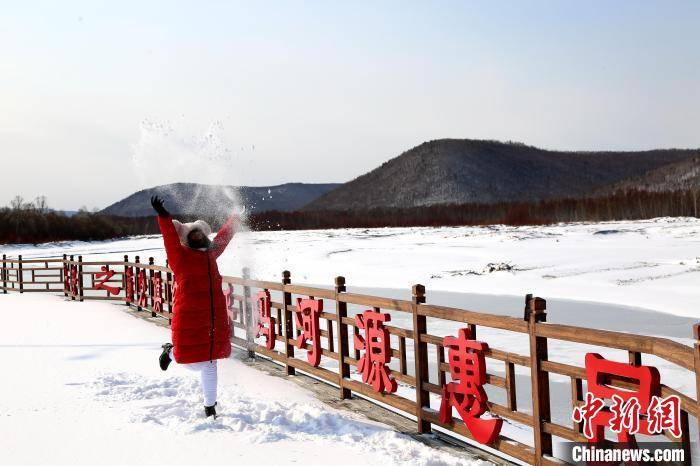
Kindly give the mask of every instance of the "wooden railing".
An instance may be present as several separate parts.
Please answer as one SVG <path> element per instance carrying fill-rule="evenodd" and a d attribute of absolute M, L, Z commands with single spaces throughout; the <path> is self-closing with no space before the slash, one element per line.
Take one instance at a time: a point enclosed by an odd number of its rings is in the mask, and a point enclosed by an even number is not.
<path fill-rule="evenodd" d="M 512 352 L 512 348 L 498 348 L 498 338 L 490 337 L 487 351 L 487 385 L 503 394 L 504 403 L 488 401 L 491 414 L 532 431 L 530 444 L 501 435 L 491 446 L 496 451 L 530 464 L 561 464 L 563 460 L 553 457 L 553 436 L 567 441 L 586 442 L 580 423 L 561 424 L 552 420 L 549 376 L 554 373 L 569 380 L 571 409 L 581 405 L 584 398 L 583 385 L 586 375 L 584 367 L 561 362 L 547 350 L 550 342 L 568 342 L 622 350 L 625 358 L 631 365 L 640 365 L 645 355 L 658 357 L 684 370 L 695 382 L 695 394 L 683 393 L 678 387 L 662 384 L 661 396 L 677 395 L 681 401 L 681 437 L 665 436 L 686 450 L 686 465 L 691 463 L 690 416 L 700 419 L 700 325 L 693 328 L 695 342 L 692 347 L 664 338 L 546 323 L 546 300 L 528 295 L 525 300 L 524 319 L 428 304 L 423 285 L 413 285 L 411 301 L 346 292 L 345 278 L 338 276 L 333 287 L 325 288 L 292 284 L 290 273 L 284 270 L 280 282 L 253 280 L 245 268 L 241 277 L 223 276 L 223 283 L 233 330 L 232 343 L 255 355 L 261 355 L 283 366 L 287 376 L 301 371 L 338 388 L 339 398 L 346 399 L 354 393 L 416 419 L 418 432 L 427 433 L 436 428 L 447 434 L 474 440 L 464 423 L 457 419 L 447 424 L 441 422 L 434 407 L 450 374 L 442 339 L 448 335 L 428 332 L 437 323 L 453 322 L 455 326 L 469 327 L 475 336 L 483 328 L 492 329 L 509 338 L 519 335 L 528 350 L 525 355 Z M 156 265 L 151 257 L 147 263 L 124 256 L 123 261 L 83 261 L 82 256 L 47 259 L 12 259 L 3 255 L 0 277 L 3 292 L 61 292 L 72 300 L 115 300 L 154 316 L 171 320 L 174 277 L 170 268 Z M 360 351 L 354 347 L 353 336 L 361 333 L 353 315 L 368 308 L 387 311 L 397 318 L 387 328 L 391 336 L 392 374 L 401 387 L 395 394 L 378 393 L 361 381 L 353 371 L 360 358 Z M 301 357 L 296 345 L 295 297 L 324 299 L 324 311 L 320 314 L 322 347 L 321 365 L 314 367 Z M 262 290 L 270 291 L 277 336 L 274 348 L 270 350 L 256 342 L 252 325 L 256 304 L 255 293 Z M 522 400 L 516 389 L 517 367 L 528 374 L 533 399 Z M 629 379 L 613 378 L 609 384 L 625 389 L 634 389 L 637 385 Z M 105 285 L 118 288 L 117 294 L 106 289 Z M 135 296 L 127 296 L 131 286 Z"/>

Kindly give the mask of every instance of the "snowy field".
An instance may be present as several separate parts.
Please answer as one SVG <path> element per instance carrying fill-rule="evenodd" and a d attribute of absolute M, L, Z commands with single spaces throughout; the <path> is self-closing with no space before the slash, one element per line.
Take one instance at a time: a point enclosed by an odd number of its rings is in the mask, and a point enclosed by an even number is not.
<path fill-rule="evenodd" d="M 157 365 L 160 344 L 169 340 L 169 330 L 126 314 L 122 306 L 97 302 L 75 303 L 53 295 L 0 295 L 0 364 L 4 374 L 0 389 L 0 465 L 114 465 L 281 464 L 327 464 L 330 456 L 335 464 L 477 465 L 485 462 L 469 461 L 438 451 L 383 426 L 328 407 L 291 381 L 267 375 L 230 358 L 219 363 L 219 418 L 214 421 L 204 419 L 198 377 L 174 363 L 164 374 Z"/>
<path fill-rule="evenodd" d="M 691 326 L 700 316 L 700 295 L 695 288 L 700 270 L 700 220 L 686 218 L 530 227 L 485 227 L 362 229 L 279 232 L 248 232 L 239 234 L 219 261 L 222 274 L 239 275 L 243 265 L 250 266 L 254 278 L 279 281 L 282 270 L 291 270 L 293 282 L 331 286 L 336 275 L 344 275 L 352 291 L 407 298 L 411 283 L 425 283 L 429 302 L 516 316 L 522 315 L 523 297 L 529 292 L 548 299 L 548 321 L 661 336 L 691 345 Z M 185 373 L 168 372 L 166 377 L 152 366 L 153 350 L 169 337 L 165 329 L 142 330 L 153 336 L 141 342 L 132 327 L 146 325 L 127 315 L 125 320 L 97 340 L 67 329 L 62 345 L 85 339 L 99 345 L 111 344 L 115 346 L 48 351 L 70 361 L 76 358 L 89 367 L 79 387 L 94 391 L 71 391 L 60 395 L 67 399 L 79 392 L 94 409 L 125 406 L 122 417 L 108 417 L 104 429 L 115 424 L 128 435 L 139 432 L 139 442 L 161 428 L 188 441 L 227 445 L 261 440 L 269 429 L 281 429 L 280 445 L 296 435 L 299 426 L 262 423 L 263 432 L 242 425 L 239 417 L 246 416 L 246 423 L 258 426 L 259 409 L 247 410 L 240 397 L 255 397 L 257 390 L 246 391 L 246 386 L 255 387 L 260 379 L 269 379 L 231 359 L 221 366 L 222 405 L 232 407 L 220 430 L 190 414 L 196 410 L 196 385 Z M 164 263 L 165 257 L 159 235 L 93 243 L 70 242 L 36 246 L 21 245 L 1 248 L 3 253 L 28 257 L 51 257 L 65 253 L 83 254 L 85 260 L 121 260 L 124 254 L 155 257 L 156 263 Z M 0 297 L 0 314 L 46 303 L 46 316 L 90 306 L 94 304 L 69 305 L 54 297 Z M 644 363 L 658 366 L 664 382 L 694 397 L 695 381 L 687 372 L 656 358 L 644 358 Z M 570 414 L 568 378 L 552 376 L 552 408 L 554 420 L 568 426 Z M 478 336 L 492 346 L 527 355 L 528 341 L 524 336 L 481 328 Z M 15 364 L 5 341 L 23 341 L 50 336 L 27 325 L 33 332 L 0 328 L 0 361 Z M 588 346 L 551 341 L 549 354 L 559 362 L 581 365 Z M 50 379 L 64 391 L 73 386 L 75 369 L 55 362 Z M 520 411 L 529 412 L 529 380 L 526 368 L 519 368 L 516 375 Z M 506 422 L 504 434 L 530 444 L 530 432 Z M 322 447 L 353 449 L 353 443 L 342 443 L 337 436 L 319 436 Z M 298 405 L 324 414 L 329 410 L 300 392 Z M 419 455 L 412 460 L 417 464 L 450 464 L 454 459 Z M 446 335 L 457 330 L 457 324 L 429 324 L 429 332 Z M 380 464 L 406 462 L 400 447 L 379 460 Z M 608 358 L 626 361 L 627 355 L 620 351 L 594 349 Z M 219 440 L 219 430 L 245 433 L 239 439 Z M 410 327 L 408 316 L 392 312 L 392 323 Z M 491 401 L 504 402 L 502 391 L 488 390 Z M 111 320 L 116 306 L 97 304 Z M 173 394 L 184 393 L 188 398 L 186 410 Z M 502 365 L 489 366 L 490 372 L 503 376 Z M 348 452 L 348 463 L 362 458 Z M 94 322 L 97 330 L 113 324 Z M 1 389 L 17 396 L 17 391 L 6 386 Z M 151 393 L 134 387 L 154 387 Z M 51 325 L 60 325 L 59 319 L 51 318 Z M 107 359 L 112 367 L 99 367 Z M 36 350 L 35 359 L 47 353 Z M 300 389 L 290 385 L 290 395 Z M 433 396 L 433 408 L 440 402 Z M 332 370 L 332 361 L 323 364 Z M 412 367 L 410 347 L 408 367 Z M 22 396 L 33 391 L 22 389 Z M 151 396 L 159 400 L 148 404 Z"/>
<path fill-rule="evenodd" d="M 426 285 L 429 302 L 431 290 L 521 296 L 529 292 L 542 297 L 620 304 L 689 317 L 700 317 L 700 295 L 696 288 L 700 272 L 700 220 L 691 218 L 662 218 L 643 221 L 566 224 L 541 227 L 508 227 L 392 228 L 240 233 L 219 261 L 222 273 L 239 276 L 243 265 L 251 266 L 253 278 L 279 280 L 283 269 L 291 270 L 293 282 L 332 285 L 335 275 L 343 275 L 351 286 L 409 289 L 413 283 Z M 77 242 L 52 244 L 39 247 L 21 245 L 0 248 L 3 253 L 28 257 L 54 256 L 64 252 L 81 253 L 88 259 L 106 258 L 120 260 L 123 254 L 153 256 L 161 264 L 165 260 L 161 237 L 151 236 L 106 242 L 84 243 Z"/>

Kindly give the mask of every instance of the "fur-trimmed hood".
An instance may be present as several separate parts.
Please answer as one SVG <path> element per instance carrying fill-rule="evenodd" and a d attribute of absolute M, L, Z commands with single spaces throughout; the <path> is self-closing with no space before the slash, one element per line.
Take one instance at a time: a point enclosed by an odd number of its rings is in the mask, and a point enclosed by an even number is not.
<path fill-rule="evenodd" d="M 206 237 L 210 236 L 212 231 L 210 225 L 206 222 L 202 220 L 197 220 L 193 222 L 186 223 L 182 223 L 177 220 L 173 219 L 172 222 L 179 237 L 180 241 L 183 246 L 189 247 L 187 238 L 190 232 L 194 230 L 200 230 Z M 201 248 L 201 250 L 206 250 L 206 248 Z"/>

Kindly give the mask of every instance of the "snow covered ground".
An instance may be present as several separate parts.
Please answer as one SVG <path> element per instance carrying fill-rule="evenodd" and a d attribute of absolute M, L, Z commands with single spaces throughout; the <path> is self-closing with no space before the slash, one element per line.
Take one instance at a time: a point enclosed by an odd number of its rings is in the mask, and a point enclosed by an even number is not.
<path fill-rule="evenodd" d="M 331 286 L 336 275 L 345 275 L 351 290 L 405 298 L 412 283 L 424 283 L 428 289 L 428 302 L 516 316 L 521 315 L 524 295 L 529 292 L 548 299 L 549 321 L 662 336 L 691 345 L 691 324 L 700 319 L 700 295 L 695 288 L 700 268 L 700 219 L 679 219 L 556 225 L 543 227 L 485 227 L 362 229 L 277 232 L 248 232 L 239 234 L 219 262 L 223 274 L 239 275 L 243 264 L 251 267 L 254 278 L 278 280 L 283 269 L 291 270 L 293 282 Z M 137 420 L 137 424 L 160 422 L 183 435 L 201 431 L 210 432 L 214 429 L 191 416 L 183 406 L 146 408 L 138 401 L 144 394 L 126 387 L 154 384 L 152 396 L 163 398 L 162 393 L 186 393 L 192 408 L 196 394 L 191 381 L 180 383 L 178 379 L 159 379 L 161 373 L 142 374 L 115 360 L 118 375 L 94 376 L 89 383 L 98 395 L 95 401 L 128 406 L 124 422 Z M 161 237 L 151 236 L 92 243 L 70 242 L 37 246 L 21 245 L 1 248 L 3 253 L 28 257 L 49 257 L 67 253 L 83 254 L 85 260 L 121 259 L 124 254 L 154 257 L 161 265 L 165 260 Z M 658 365 L 663 381 L 694 397 L 694 378 L 670 363 L 647 357 L 643 363 Z M 552 376 L 553 416 L 556 421 L 568 425 L 570 415 L 568 378 Z M 481 327 L 479 337 L 494 347 L 527 354 L 527 338 Z M 549 351 L 557 361 L 580 365 L 588 346 L 552 341 Z M 250 375 L 253 387 L 261 377 L 235 361 L 225 361 L 231 369 L 230 388 L 245 382 Z M 528 412 L 529 380 L 522 367 L 516 374 L 520 410 Z M 529 431 L 507 424 L 503 433 L 530 444 Z M 429 332 L 447 335 L 458 327 L 444 323 L 434 325 L 429 322 Z M 623 351 L 594 349 L 606 357 L 626 361 Z M 392 312 L 392 324 L 410 326 L 406 316 Z M 232 393 L 224 401 L 240 412 L 242 408 Z M 503 392 L 489 389 L 493 401 L 503 402 Z M 151 345 L 168 339 L 164 329 L 153 330 L 160 333 Z M 503 376 L 500 365 L 489 366 L 489 371 Z M 7 310 L 5 297 L 0 296 L 0 314 Z M 224 395 L 229 386 L 225 375 L 221 384 Z M 13 303 L 24 306 L 28 295 Z M 148 360 L 142 370 L 154 372 Z M 141 352 L 153 352 L 153 345 Z M 438 465 L 449 460 L 436 459 Z M 332 361 L 323 363 L 331 369 Z M 260 416 L 256 409 L 250 416 Z"/>
<path fill-rule="evenodd" d="M 174 364 L 164 374 L 157 365 L 160 343 L 169 340 L 169 330 L 126 314 L 121 306 L 99 302 L 71 302 L 57 296 L 8 294 L 0 297 L 0 363 L 4 375 L 0 387 L 0 465 L 124 465 L 265 464 L 326 464 L 331 456 L 334 464 L 398 464 L 431 465 L 486 464 L 480 461 L 468 461 L 431 448 L 376 423 L 330 408 L 290 381 L 259 372 L 234 359 L 220 361 L 220 416 L 215 422 L 204 419 L 197 375 Z"/>
<path fill-rule="evenodd" d="M 239 276 L 243 265 L 251 266 L 254 278 L 278 280 L 284 269 L 291 270 L 293 282 L 331 285 L 336 274 L 345 276 L 349 285 L 408 289 L 414 282 L 426 285 L 429 300 L 433 290 L 521 296 L 530 291 L 542 297 L 621 304 L 689 317 L 700 317 L 700 295 L 695 288 L 700 274 L 700 220 L 692 218 L 660 218 L 642 221 L 565 224 L 551 226 L 521 227 L 492 226 L 484 227 L 350 229 L 305 231 L 240 233 L 219 261 L 222 272 Z M 154 256 L 159 264 L 165 260 L 160 237 L 154 236 L 93 243 L 55 243 L 38 247 L 21 245 L 1 248 L 4 253 L 29 257 L 75 252 L 90 258 L 111 258 L 119 260 L 123 254 Z"/>

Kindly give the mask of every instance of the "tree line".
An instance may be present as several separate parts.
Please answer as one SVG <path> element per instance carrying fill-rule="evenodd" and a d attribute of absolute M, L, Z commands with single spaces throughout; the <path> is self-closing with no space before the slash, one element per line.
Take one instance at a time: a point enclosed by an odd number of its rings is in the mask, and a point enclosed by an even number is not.
<path fill-rule="evenodd" d="M 330 210 L 286 212 L 274 211 L 252 213 L 247 222 L 252 230 L 283 230 L 427 226 L 467 226 L 501 224 L 514 226 L 551 224 L 563 222 L 627 220 L 661 217 L 698 217 L 698 189 L 662 192 L 632 190 L 620 191 L 604 196 L 558 199 L 529 202 L 513 202 L 450 204 L 405 208 L 375 208 L 364 210 Z M 104 240 L 127 236 L 159 233 L 156 217 L 121 217 L 105 215 L 83 208 L 73 215 L 50 209 L 44 196 L 27 202 L 17 195 L 7 207 L 0 208 L 0 243 L 37 243 L 66 240 Z M 214 230 L 220 227 L 221 219 L 204 216 Z M 182 221 L 193 221 L 196 217 L 176 215 Z"/>
<path fill-rule="evenodd" d="M 68 240 L 102 240 L 137 234 L 146 234 L 154 231 L 155 219 L 143 218 L 120 218 L 104 216 L 95 211 L 90 211 L 82 207 L 78 212 L 72 215 L 49 208 L 45 197 L 41 196 L 31 201 L 24 200 L 21 196 L 15 196 L 7 207 L 0 208 L 0 243 L 37 243 Z"/>
<path fill-rule="evenodd" d="M 286 212 L 272 211 L 252 215 L 249 222 L 254 230 L 284 230 L 309 229 L 432 226 L 461 226 L 502 224 L 514 226 L 551 224 L 564 222 L 626 220 L 645 219 L 657 217 L 698 217 L 698 199 L 700 192 L 696 189 L 661 192 L 631 190 L 621 191 L 602 196 L 556 199 L 528 202 L 511 202 L 450 204 L 405 208 L 376 208 L 365 210 L 345 210 Z"/>

